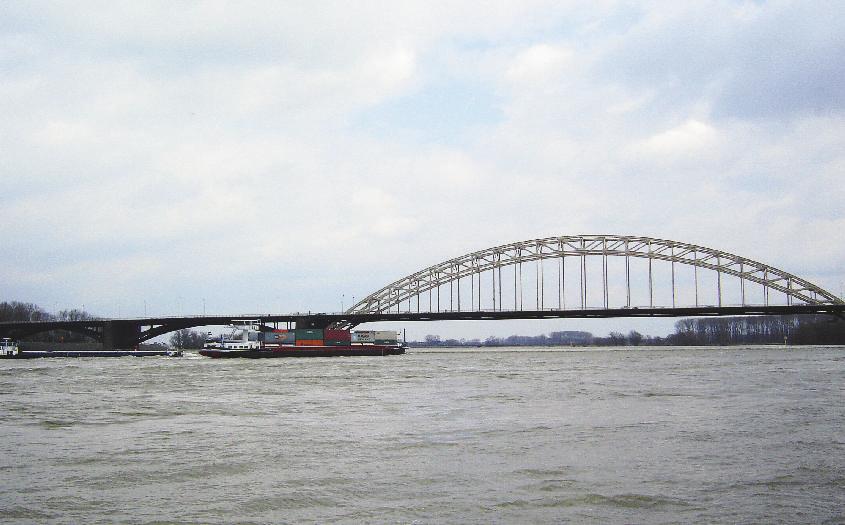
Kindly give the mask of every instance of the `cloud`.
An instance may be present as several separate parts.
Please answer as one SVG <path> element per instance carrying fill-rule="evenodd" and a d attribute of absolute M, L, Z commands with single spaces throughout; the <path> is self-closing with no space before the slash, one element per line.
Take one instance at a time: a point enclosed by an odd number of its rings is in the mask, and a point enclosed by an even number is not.
<path fill-rule="evenodd" d="M 695 119 L 691 119 L 673 128 L 656 134 L 634 145 L 633 150 L 638 153 L 654 157 L 658 160 L 668 158 L 681 158 L 689 160 L 694 160 L 703 154 L 718 148 L 719 137 L 718 131 L 711 126 Z"/>
<path fill-rule="evenodd" d="M 845 11 L 845 6 L 837 2 L 823 2 L 812 5 L 792 2 L 778 2 L 761 4 L 712 1 L 689 6 L 675 5 L 649 9 L 630 25 L 622 36 L 601 41 L 596 48 L 596 71 L 608 82 L 622 82 L 641 89 L 656 88 L 662 93 L 656 102 L 693 104 L 697 100 L 707 107 L 714 118 L 790 118 L 809 113 L 819 115 L 842 112 L 845 100 L 839 87 L 845 79 L 845 63 L 842 59 L 845 44 L 841 37 L 841 21 Z"/>
<path fill-rule="evenodd" d="M 566 66 L 572 59 L 573 52 L 566 48 L 545 44 L 538 44 L 521 51 L 507 70 L 506 77 L 513 82 L 522 83 L 541 83 L 558 76 L 562 73 Z"/>

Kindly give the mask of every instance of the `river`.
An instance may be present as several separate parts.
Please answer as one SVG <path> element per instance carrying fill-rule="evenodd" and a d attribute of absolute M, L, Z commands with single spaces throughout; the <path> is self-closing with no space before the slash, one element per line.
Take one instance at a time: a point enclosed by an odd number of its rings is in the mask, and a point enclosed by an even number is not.
<path fill-rule="evenodd" d="M 0 521 L 19 523 L 550 523 L 845 523 L 845 347 L 735 347 L 715 348 L 411 350 L 405 356 L 258 360 L 215 360 L 204 358 L 65 358 L 0 362 Z"/>

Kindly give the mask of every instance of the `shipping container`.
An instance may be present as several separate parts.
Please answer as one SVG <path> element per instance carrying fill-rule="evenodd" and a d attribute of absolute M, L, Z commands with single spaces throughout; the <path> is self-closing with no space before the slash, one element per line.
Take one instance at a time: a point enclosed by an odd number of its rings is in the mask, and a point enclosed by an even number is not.
<path fill-rule="evenodd" d="M 324 341 L 322 340 L 297 340 L 295 344 L 297 345 L 295 346 L 324 346 Z"/>
<path fill-rule="evenodd" d="M 351 342 L 347 340 L 330 340 L 326 339 L 328 340 L 324 340 L 324 345 L 327 346 L 348 346 L 352 343 Z"/>
<path fill-rule="evenodd" d="M 378 340 L 387 341 L 391 341 L 395 342 L 398 341 L 398 333 L 394 331 L 375 331 L 374 335 L 374 339 Z"/>
<path fill-rule="evenodd" d="M 371 331 L 357 331 L 351 333 L 351 342 L 360 343 L 373 343 L 375 339 L 375 332 Z"/>
<path fill-rule="evenodd" d="M 324 333 L 323 329 L 314 329 L 310 328 L 306 329 L 299 329 L 298 327 L 295 331 L 297 341 L 302 340 L 320 340 L 324 339 Z"/>
<path fill-rule="evenodd" d="M 330 340 L 350 342 L 351 340 L 351 335 L 350 331 L 346 330 L 340 330 L 324 329 L 324 340 Z"/>
<path fill-rule="evenodd" d="M 295 341 L 295 333 L 286 331 L 274 331 L 272 332 L 264 332 L 263 335 L 265 343 L 272 344 L 293 344 Z"/>

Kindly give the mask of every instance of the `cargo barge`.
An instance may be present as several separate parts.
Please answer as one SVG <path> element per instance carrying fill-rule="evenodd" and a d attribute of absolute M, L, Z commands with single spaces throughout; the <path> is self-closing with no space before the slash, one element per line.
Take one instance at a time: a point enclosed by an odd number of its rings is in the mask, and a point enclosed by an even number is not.
<path fill-rule="evenodd" d="M 209 336 L 199 354 L 210 358 L 251 358 L 318 357 L 353 356 L 375 356 L 400 355 L 405 353 L 405 345 L 399 341 L 397 332 L 379 331 L 359 331 L 320 329 L 271 330 L 261 326 L 260 322 L 254 321 L 239 325 L 233 325 L 230 332 L 217 337 Z"/>
<path fill-rule="evenodd" d="M 405 347 L 397 344 L 396 346 L 378 345 L 322 346 L 299 347 L 289 346 L 272 349 L 237 350 L 202 349 L 198 353 L 204 356 L 214 358 L 274 358 L 297 357 L 326 357 L 349 356 L 375 356 L 400 355 L 405 353 Z"/>
<path fill-rule="evenodd" d="M 23 359 L 46 358 L 105 357 L 125 357 L 129 356 L 138 357 L 164 356 L 173 357 L 182 357 L 182 350 L 138 350 L 134 349 L 118 350 L 22 350 L 13 342 L 8 339 L 4 339 L 0 344 L 0 359 Z"/>

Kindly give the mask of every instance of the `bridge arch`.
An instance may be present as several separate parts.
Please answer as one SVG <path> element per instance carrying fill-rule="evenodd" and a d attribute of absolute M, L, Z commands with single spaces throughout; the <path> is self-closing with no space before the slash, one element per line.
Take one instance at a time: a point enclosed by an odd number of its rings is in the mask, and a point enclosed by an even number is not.
<path fill-rule="evenodd" d="M 519 267 L 521 281 L 521 264 L 558 258 L 562 269 L 567 259 L 576 258 L 579 262 L 581 308 L 587 308 L 586 259 L 599 257 L 602 261 L 603 285 L 601 291 L 604 307 L 608 308 L 608 257 L 621 257 L 625 258 L 625 280 L 627 291 L 627 307 L 635 307 L 631 302 L 630 259 L 636 258 L 648 260 L 648 283 L 650 301 L 653 296 L 652 261 L 667 261 L 672 267 L 672 300 L 675 307 L 675 264 L 693 266 L 695 278 L 695 297 L 698 302 L 698 269 L 716 272 L 718 305 L 722 307 L 722 276 L 731 276 L 739 279 L 743 304 L 746 304 L 745 282 L 756 283 L 763 288 L 764 303 L 768 306 L 770 290 L 782 293 L 790 306 L 795 301 L 810 305 L 843 304 L 841 299 L 811 282 L 778 268 L 728 252 L 683 242 L 647 237 L 608 235 L 577 235 L 552 237 L 516 242 L 477 251 L 433 265 L 395 281 L 362 299 L 348 309 L 347 313 L 378 313 L 399 312 L 404 303 L 408 303 L 408 311 L 412 310 L 412 299 L 416 298 L 416 310 L 421 311 L 421 295 L 428 293 L 428 311 L 434 311 L 430 291 L 440 291 L 441 286 L 458 284 L 458 310 L 461 310 L 460 285 L 462 279 L 470 276 L 473 287 L 477 275 L 479 290 L 481 286 L 480 275 L 485 272 L 492 272 L 492 310 L 510 311 L 503 303 L 501 269 L 510 266 Z M 543 267 L 538 264 L 537 288 L 539 296 Z M 517 271 L 514 267 L 514 304 L 517 292 Z M 450 308 L 454 307 L 450 296 Z M 473 304 L 468 311 L 476 309 Z M 479 292 L 479 310 L 481 301 Z"/>

